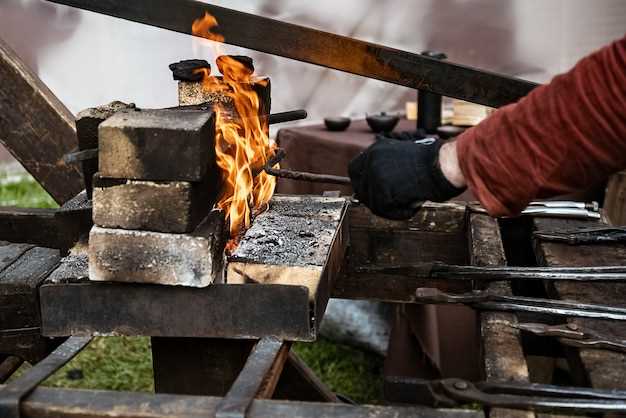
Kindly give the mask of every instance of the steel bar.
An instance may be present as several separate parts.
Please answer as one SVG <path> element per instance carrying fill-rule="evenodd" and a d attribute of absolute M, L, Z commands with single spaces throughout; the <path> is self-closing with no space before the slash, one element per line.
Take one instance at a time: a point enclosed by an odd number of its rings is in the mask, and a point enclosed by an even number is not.
<path fill-rule="evenodd" d="M 526 384 L 505 384 L 501 385 L 490 383 L 476 385 L 459 379 L 446 379 L 440 382 L 442 391 L 453 399 L 460 403 L 477 402 L 487 406 L 494 407 L 522 409 L 538 411 L 558 411 L 574 413 L 626 412 L 626 399 L 624 391 L 595 390 L 586 388 L 562 388 L 550 385 Z"/>
<path fill-rule="evenodd" d="M 161 418 L 184 417 L 214 417 L 220 398 L 205 396 L 193 396 L 112 391 L 92 391 L 48 388 L 40 387 L 24 400 L 22 408 L 23 418 L 40 418 L 44 417 L 65 418 L 112 418 L 135 418 L 140 417 Z M 471 409 L 439 410 L 421 406 L 356 406 L 333 403 L 302 402 L 271 400 L 254 400 L 248 413 L 249 418 L 288 417 L 311 418 L 331 417 L 352 418 L 479 418 L 484 416 L 482 411 Z"/>
<path fill-rule="evenodd" d="M 285 158 L 286 154 L 284 150 L 280 148 L 276 148 L 272 156 L 268 160 L 264 166 L 258 169 L 252 170 L 252 177 L 254 178 L 259 174 L 264 171 L 270 170 L 277 164 L 278 164 Z"/>
<path fill-rule="evenodd" d="M 322 183 L 344 185 L 350 185 L 351 183 L 350 178 L 341 176 L 322 174 L 318 174 L 306 172 L 302 172 L 284 169 L 276 169 L 267 167 L 265 170 L 267 174 L 277 177 L 301 181 L 317 183 Z"/>
<path fill-rule="evenodd" d="M 462 379 L 452 378 L 437 380 L 427 380 L 415 378 L 397 377 L 388 377 L 387 381 L 406 398 L 412 401 L 436 407 L 458 407 L 469 403 L 478 404 L 492 408 L 504 408 L 535 411 L 540 412 L 551 412 L 558 411 L 575 415 L 593 412 L 621 412 L 626 411 L 626 391 L 620 390 L 613 390 L 595 389 L 584 387 L 570 387 L 542 384 L 515 382 L 481 382 L 473 383 Z"/>
<path fill-rule="evenodd" d="M 15 381 L 4 387 L 0 391 L 0 416 L 4 418 L 20 418 L 20 403 L 22 399 L 30 393 L 41 383 L 68 362 L 90 343 L 92 337 L 70 337 L 47 357 Z"/>
<path fill-rule="evenodd" d="M 556 337 L 561 344 L 579 348 L 586 348 L 603 349 L 618 352 L 626 352 L 626 340 L 621 339 L 592 330 L 572 323 L 557 325 L 550 325 L 539 323 L 522 323 L 518 324 L 510 324 L 515 328 L 528 332 L 538 336 L 552 337 Z"/>
<path fill-rule="evenodd" d="M 227 394 L 219 403 L 216 418 L 244 418 L 250 405 L 255 398 L 269 398 L 272 394 L 287 357 L 290 345 L 276 338 L 270 337 L 263 337 L 254 347 L 243 369 Z M 273 381 L 265 392 L 264 385 L 269 378 Z"/>
<path fill-rule="evenodd" d="M 493 295 L 487 292 L 476 291 L 472 293 L 457 295 L 448 294 L 432 288 L 418 288 L 416 292 L 415 302 L 429 304 L 464 304 L 478 310 L 497 311 L 530 312 L 558 316 L 580 317 L 621 321 L 626 321 L 626 308 L 621 308 L 605 305 L 580 303 L 573 301 L 567 301 L 526 297 Z"/>
<path fill-rule="evenodd" d="M 372 273 L 401 275 L 423 279 L 462 280 L 489 281 L 534 280 L 595 282 L 626 282 L 626 266 L 565 267 L 487 267 L 451 265 L 440 263 L 425 263 L 423 264 L 402 264 L 387 266 L 361 267 L 356 270 L 357 273 Z"/>
<path fill-rule="evenodd" d="M 544 241 L 568 243 L 570 245 L 595 244 L 602 244 L 626 242 L 626 227 L 602 226 L 589 228 L 582 228 L 575 230 L 571 230 L 548 232 L 537 232 L 533 234 L 534 238 Z"/>
<path fill-rule="evenodd" d="M 309 116 L 308 115 L 306 110 L 301 109 L 297 110 L 270 114 L 269 119 L 269 125 L 289 122 L 305 119 Z"/>
<path fill-rule="evenodd" d="M 338 70 L 493 107 L 499 107 L 516 101 L 528 94 L 537 84 L 420 55 L 272 19 L 245 13 L 192 0 L 181 0 L 174 2 L 170 0 L 49 0 L 53 2 L 187 34 L 192 34 L 192 22 L 208 14 L 213 15 L 220 24 L 216 31 L 224 37 L 226 43 Z"/>

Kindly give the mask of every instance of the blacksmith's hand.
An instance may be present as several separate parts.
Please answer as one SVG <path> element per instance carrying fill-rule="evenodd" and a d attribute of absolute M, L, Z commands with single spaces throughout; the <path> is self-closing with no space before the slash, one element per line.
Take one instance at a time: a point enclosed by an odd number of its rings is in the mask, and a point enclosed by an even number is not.
<path fill-rule="evenodd" d="M 395 220 L 408 219 L 415 215 L 424 201 L 444 202 L 462 193 L 466 187 L 456 159 L 456 144 L 452 143 L 444 145 L 442 141 L 430 138 L 413 141 L 401 141 L 380 137 L 375 143 L 349 163 L 349 173 L 356 197 L 376 215 Z M 446 178 L 439 162 L 445 158 L 447 167 L 455 164 L 459 173 L 454 172 Z M 451 157 L 455 160 L 450 165 Z"/>

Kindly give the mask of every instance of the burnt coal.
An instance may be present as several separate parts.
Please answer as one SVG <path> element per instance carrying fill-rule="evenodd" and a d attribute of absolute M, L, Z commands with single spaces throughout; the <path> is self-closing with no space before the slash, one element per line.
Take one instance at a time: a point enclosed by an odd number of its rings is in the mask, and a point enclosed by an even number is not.
<path fill-rule="evenodd" d="M 196 71 L 199 69 L 206 68 L 210 74 L 211 66 L 206 60 L 192 59 L 190 60 L 185 60 L 170 64 L 168 68 L 172 71 L 174 80 L 183 81 L 197 82 L 202 80 L 204 75 L 202 72 Z"/>
<path fill-rule="evenodd" d="M 248 75 L 252 75 L 255 69 L 254 66 L 253 59 L 247 56 L 237 55 L 224 55 L 217 57 L 216 62 L 218 68 L 221 73 L 224 74 L 224 69 L 225 59 L 228 57 L 242 64 L 248 71 Z"/>

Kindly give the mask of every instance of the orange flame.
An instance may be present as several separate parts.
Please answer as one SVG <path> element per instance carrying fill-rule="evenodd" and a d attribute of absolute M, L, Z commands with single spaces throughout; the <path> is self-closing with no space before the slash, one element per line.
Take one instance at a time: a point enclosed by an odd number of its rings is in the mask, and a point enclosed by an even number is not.
<path fill-rule="evenodd" d="M 266 83 L 266 81 L 255 79 L 247 68 L 241 62 L 224 55 L 220 60 L 223 77 L 212 77 L 207 69 L 201 69 L 204 75 L 202 83 L 205 91 L 218 92 L 231 99 L 232 104 L 217 103 L 216 108 L 216 152 L 217 162 L 222 174 L 222 193 L 216 205 L 226 213 L 226 218 L 230 223 L 231 241 L 226 249 L 234 249 L 237 244 L 237 238 L 249 227 L 252 215 L 265 209 L 274 192 L 276 182 L 274 177 L 268 175 L 261 170 L 272 153 L 273 146 L 268 136 L 268 118 L 261 119 L 259 113 L 260 103 L 258 95 L 253 88 L 255 84 Z M 210 31 L 217 26 L 217 20 L 207 12 L 204 17 L 195 21 L 192 26 L 193 34 L 223 43 L 224 37 Z"/>

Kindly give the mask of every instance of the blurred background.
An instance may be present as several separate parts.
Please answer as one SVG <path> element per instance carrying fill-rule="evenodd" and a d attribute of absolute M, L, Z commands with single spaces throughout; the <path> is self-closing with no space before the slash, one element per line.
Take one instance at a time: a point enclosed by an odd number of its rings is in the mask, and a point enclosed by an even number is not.
<path fill-rule="evenodd" d="M 626 29 L 626 2 L 622 0 L 411 0 L 320 0 L 313 2 L 290 0 L 217 0 L 212 3 L 416 52 L 431 48 L 445 52 L 451 61 L 544 82 L 573 65 L 580 57 L 622 35 Z M 176 105 L 176 88 L 167 66 L 170 62 L 192 58 L 214 59 L 210 42 L 163 30 L 52 4 L 39 0 L 0 0 L 0 35 L 39 75 L 72 112 L 116 100 L 134 102 L 143 107 L 163 107 Z M 406 101 L 414 99 L 414 92 L 409 89 L 246 50 L 226 47 L 225 52 L 243 53 L 254 57 L 259 72 L 272 77 L 274 111 L 307 108 L 313 120 L 332 115 L 360 116 L 368 112 L 402 110 Z"/>

